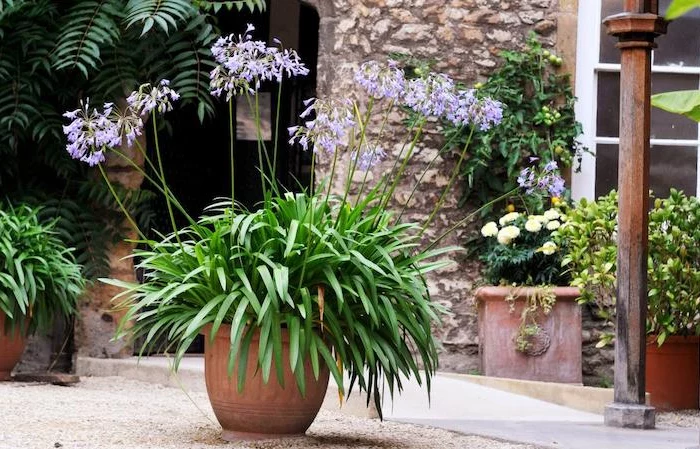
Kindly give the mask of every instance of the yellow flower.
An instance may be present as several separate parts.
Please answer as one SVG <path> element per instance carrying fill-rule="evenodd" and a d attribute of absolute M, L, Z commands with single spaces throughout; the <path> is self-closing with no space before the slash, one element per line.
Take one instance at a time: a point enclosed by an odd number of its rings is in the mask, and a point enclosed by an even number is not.
<path fill-rule="evenodd" d="M 551 202 L 553 206 L 557 206 L 557 205 L 561 204 L 562 200 L 558 197 L 552 197 L 551 200 Z"/>
<path fill-rule="evenodd" d="M 560 217 L 560 213 L 555 209 L 551 208 L 550 209 L 544 212 L 544 217 L 548 220 L 556 220 Z"/>
<path fill-rule="evenodd" d="M 539 251 L 546 255 L 550 255 L 554 254 L 557 250 L 558 249 L 557 245 L 553 242 L 551 241 L 546 241 L 538 251 Z"/>
<path fill-rule="evenodd" d="M 542 223 L 539 221 L 531 218 L 526 221 L 525 225 L 525 229 L 530 232 L 533 233 L 539 232 L 542 228 Z"/>
<path fill-rule="evenodd" d="M 517 219 L 520 215 L 518 212 L 511 212 L 501 217 L 499 220 L 500 225 L 503 226 L 506 224 L 511 222 Z"/>
<path fill-rule="evenodd" d="M 497 235 L 499 231 L 498 228 L 497 224 L 492 221 L 487 223 L 481 228 L 481 234 L 485 237 L 492 237 Z"/>
<path fill-rule="evenodd" d="M 546 224 L 546 228 L 551 231 L 558 229 L 560 226 L 560 222 L 555 220 L 553 220 Z"/>
<path fill-rule="evenodd" d="M 498 242 L 503 245 L 509 245 L 514 239 L 518 237 L 520 233 L 520 229 L 515 226 L 506 226 L 498 232 L 497 238 Z"/>
<path fill-rule="evenodd" d="M 512 204 L 508 204 L 505 209 L 507 213 L 508 212 L 514 212 L 515 210 L 515 206 Z"/>

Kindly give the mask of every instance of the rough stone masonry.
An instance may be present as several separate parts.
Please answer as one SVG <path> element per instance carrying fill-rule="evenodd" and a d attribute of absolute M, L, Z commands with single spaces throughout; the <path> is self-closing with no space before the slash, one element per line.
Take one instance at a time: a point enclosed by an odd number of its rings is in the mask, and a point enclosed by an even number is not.
<path fill-rule="evenodd" d="M 563 56 L 566 63 L 563 69 L 573 73 L 575 54 L 577 1 L 573 0 L 519 0 L 507 1 L 483 0 L 312 0 L 320 15 L 319 96 L 345 96 L 353 90 L 353 71 L 365 60 L 385 60 L 393 53 L 400 53 L 435 62 L 434 68 L 468 85 L 484 80 L 497 65 L 500 50 L 522 48 L 528 33 L 534 30 L 545 45 Z M 478 264 L 454 254 L 455 265 L 430 277 L 430 290 L 435 300 L 449 307 L 452 313 L 435 332 L 442 344 L 440 369 L 465 373 L 478 371 L 477 318 L 473 292 L 480 279 Z M 406 202 L 423 169 L 441 147 L 442 143 L 434 131 L 419 147 L 397 192 L 393 208 L 399 209 L 406 207 L 406 219 L 424 222 L 447 183 L 456 160 L 456 155 L 441 158 L 422 181 L 418 194 Z M 458 184 L 453 187 L 446 203 L 427 233 L 426 241 L 443 232 L 470 212 L 468 208 L 456 206 L 463 187 Z M 401 125 L 400 115 L 390 116 L 391 130 L 383 139 L 384 148 L 390 156 L 384 166 L 373 169 L 375 178 L 391 168 L 391 156 L 397 157 L 406 128 Z M 466 228 L 457 231 L 444 241 L 445 245 L 461 245 L 465 240 Z M 317 176 L 321 178 L 329 173 L 329 163 L 322 161 L 319 165 Z"/>

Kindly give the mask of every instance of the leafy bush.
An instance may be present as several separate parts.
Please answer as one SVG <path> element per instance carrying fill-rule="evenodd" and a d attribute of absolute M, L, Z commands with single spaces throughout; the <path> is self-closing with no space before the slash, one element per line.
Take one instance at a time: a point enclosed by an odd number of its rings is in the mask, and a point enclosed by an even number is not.
<path fill-rule="evenodd" d="M 670 335 L 700 335 L 700 247 L 696 244 L 700 236 L 700 201 L 695 197 L 689 197 L 672 188 L 669 198 L 655 200 L 649 215 L 648 302 L 647 334 L 657 336 L 659 345 Z M 597 305 L 603 318 L 614 321 L 617 259 L 617 193 L 613 191 L 597 201 L 582 200 L 567 212 L 568 222 L 558 233 L 558 240 L 567 242 L 567 253 L 562 262 L 570 270 L 573 285 L 582 289 L 581 302 Z M 612 335 L 603 335 L 601 345 L 611 341 Z"/>
<path fill-rule="evenodd" d="M 567 279 L 561 268 L 561 251 L 558 245 L 554 243 L 552 235 L 566 219 L 557 209 L 551 208 L 541 215 L 530 215 L 513 211 L 500 218 L 498 223 L 490 222 L 482 227 L 481 234 L 487 238 L 486 249 L 480 258 L 485 264 L 485 275 L 488 282 L 495 285 L 506 284 L 533 285 L 561 285 L 566 283 Z"/>
<path fill-rule="evenodd" d="M 469 146 L 470 154 L 461 171 L 465 187 L 462 202 L 477 200 L 481 204 L 487 203 L 516 187 L 518 174 L 531 157 L 537 157 L 542 165 L 556 160 L 561 168 L 570 167 L 585 149 L 575 139 L 583 132 L 580 123 L 576 121 L 574 110 L 575 100 L 568 75 L 557 73 L 562 62 L 560 58 L 544 49 L 533 33 L 528 39 L 526 48 L 522 51 L 505 51 L 501 53 L 503 65 L 491 75 L 485 83 L 477 85 L 480 96 L 491 97 L 504 104 L 504 113 L 501 125 L 484 132 L 475 133 Z M 454 142 L 454 146 L 463 146 L 470 137 L 467 129 L 460 129 L 446 123 L 444 130 L 446 140 Z"/>
<path fill-rule="evenodd" d="M 38 211 L 27 206 L 0 208 L 0 311 L 9 316 L 8 325 L 12 327 L 27 324 L 26 332 L 30 334 L 38 330 L 48 330 L 52 322 L 58 316 L 68 317 L 74 313 L 76 301 L 84 286 L 84 281 L 81 275 L 81 267 L 75 263 L 71 249 L 67 249 L 54 233 L 52 225 L 42 224 L 38 218 Z"/>

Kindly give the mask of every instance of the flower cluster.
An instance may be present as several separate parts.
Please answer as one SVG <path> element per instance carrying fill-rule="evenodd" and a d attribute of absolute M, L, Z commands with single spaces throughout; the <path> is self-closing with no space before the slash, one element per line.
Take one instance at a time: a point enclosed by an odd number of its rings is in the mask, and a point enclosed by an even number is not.
<path fill-rule="evenodd" d="M 210 74 L 210 88 L 213 95 L 219 97 L 225 92 L 227 102 L 235 95 L 246 93 L 255 93 L 260 87 L 262 82 L 270 80 L 281 82 L 285 74 L 289 77 L 307 75 L 310 71 L 301 61 L 296 51 L 270 46 L 263 41 L 252 40 L 252 33 L 254 26 L 248 25 L 246 32 L 241 36 L 232 34 L 218 39 L 211 50 L 217 64 Z M 282 45 L 279 41 L 275 40 L 276 45 Z"/>
<path fill-rule="evenodd" d="M 501 122 L 503 113 L 501 103 L 490 98 L 478 99 L 473 89 L 461 90 L 449 76 L 432 72 L 424 77 L 406 80 L 403 72 L 393 60 L 385 64 L 374 61 L 369 61 L 362 64 L 355 74 L 355 81 L 375 100 L 388 99 L 423 116 L 447 120 L 458 126 L 475 126 L 482 130 L 486 130 Z M 340 103 L 340 110 L 334 111 L 329 107 L 321 114 L 322 107 L 314 106 L 317 120 L 309 122 L 304 126 L 296 126 L 289 129 L 292 143 L 299 142 L 305 150 L 312 143 L 319 145 L 327 151 L 332 153 L 339 146 L 344 144 L 346 135 L 354 124 L 349 102 Z M 305 118 L 310 113 L 308 108 L 300 117 Z M 367 155 L 365 160 L 374 160 L 374 156 Z M 328 125 L 331 129 L 321 130 Z"/>
<path fill-rule="evenodd" d="M 180 98 L 176 91 L 170 88 L 168 80 L 163 80 L 155 86 L 146 83 L 128 96 L 126 107 L 122 111 L 110 103 L 104 104 L 102 111 L 95 108 L 90 109 L 89 100 L 81 101 L 81 108 L 62 114 L 72 122 L 62 128 L 68 139 L 67 150 L 71 157 L 94 166 L 104 161 L 106 151 L 120 147 L 126 141 L 127 146 L 132 146 L 138 136 L 142 135 L 144 123 L 141 117 L 154 111 L 162 113 L 172 110 L 172 103 Z"/>
<path fill-rule="evenodd" d="M 532 285 L 564 282 L 565 273 L 561 270 L 561 262 L 562 252 L 556 240 L 558 230 L 567 219 L 557 208 L 551 208 L 538 215 L 516 212 L 511 212 L 504 215 L 497 221 L 488 222 L 481 229 L 481 233 L 486 239 L 486 250 L 480 258 L 486 263 L 486 276 L 489 281 L 497 284 L 504 280 L 508 283 L 528 284 Z"/>
<path fill-rule="evenodd" d="M 355 74 L 355 80 L 361 87 L 365 89 L 370 96 L 378 100 L 385 98 L 397 101 L 401 99 L 406 87 L 406 80 L 403 71 L 397 65 L 395 61 L 390 60 L 386 67 L 375 61 L 364 62 Z"/>
<path fill-rule="evenodd" d="M 565 182 L 559 173 L 558 166 L 556 161 L 549 161 L 540 171 L 535 167 L 527 167 L 522 170 L 517 180 L 520 187 L 525 189 L 527 194 L 532 194 L 538 192 L 547 193 L 553 197 L 559 197 L 565 192 Z M 536 162 L 538 158 L 531 158 L 531 162 Z"/>
<path fill-rule="evenodd" d="M 140 117 L 150 114 L 154 110 L 162 114 L 172 110 L 172 102 L 179 100 L 180 95 L 170 87 L 170 80 L 163 79 L 156 87 L 148 83 L 141 85 L 138 90 L 131 93 L 127 98 L 127 104 L 133 114 Z"/>
<path fill-rule="evenodd" d="M 498 224 L 493 221 L 486 223 L 481 229 L 481 234 L 486 238 L 496 237 L 499 244 L 504 245 L 509 245 L 520 236 L 522 230 L 527 231 L 527 233 L 534 234 L 538 233 L 544 229 L 551 232 L 559 228 L 565 218 L 556 208 L 551 208 L 539 215 L 527 215 L 517 212 L 511 212 L 506 214 L 499 219 Z M 548 241 L 536 250 L 545 254 L 550 255 L 558 248 L 554 242 Z M 499 230 L 499 223 L 501 227 Z"/>
<path fill-rule="evenodd" d="M 105 160 L 104 151 L 109 148 L 115 147 L 121 144 L 122 138 L 118 124 L 109 118 L 115 109 L 110 103 L 104 105 L 104 109 L 100 111 L 96 108 L 90 110 L 88 98 L 85 102 L 81 101 L 81 108 L 64 113 L 64 117 L 72 120 L 70 124 L 62 128 L 68 139 L 67 150 L 71 157 L 87 163 L 91 166 L 97 165 Z"/>
<path fill-rule="evenodd" d="M 316 144 L 314 150 L 319 147 L 329 154 L 333 154 L 339 146 L 347 145 L 349 139 L 350 131 L 356 124 L 352 108 L 352 102 L 348 101 L 329 101 L 314 99 L 308 99 L 303 104 L 308 108 L 299 116 L 305 119 L 315 112 L 315 119 L 305 121 L 304 126 L 296 126 L 288 128 L 290 136 L 289 144 L 299 143 L 304 150 L 308 149 L 310 143 Z"/>

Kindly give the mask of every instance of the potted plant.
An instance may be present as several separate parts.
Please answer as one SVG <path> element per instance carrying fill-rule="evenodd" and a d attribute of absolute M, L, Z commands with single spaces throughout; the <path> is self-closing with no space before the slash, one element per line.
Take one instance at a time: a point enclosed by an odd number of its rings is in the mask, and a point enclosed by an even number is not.
<path fill-rule="evenodd" d="M 696 242 L 700 235 L 700 203 L 697 198 L 688 196 L 672 188 L 669 197 L 655 200 L 649 215 L 648 298 L 646 370 L 646 389 L 651 395 L 651 405 L 664 410 L 698 408 L 700 357 L 699 335 L 700 329 L 700 252 Z M 613 191 L 595 201 L 582 200 L 567 212 L 568 224 L 558 233 L 570 243 L 563 263 L 571 269 L 572 283 L 582 289 L 581 302 L 595 305 L 600 315 L 614 323 L 615 313 L 615 292 L 617 253 L 616 239 L 617 213 L 617 193 Z M 613 342 L 613 334 L 601 337 L 600 346 Z"/>
<path fill-rule="evenodd" d="M 430 300 L 425 274 L 449 263 L 434 258 L 455 249 L 437 247 L 449 231 L 421 247 L 425 231 L 440 210 L 466 156 L 467 145 L 459 149 L 451 178 L 429 216 L 423 223 L 404 222 L 387 208 L 426 127 L 440 118 L 479 132 L 497 124 L 501 118 L 501 104 L 457 87 L 450 77 L 432 72 L 408 81 L 394 63 L 367 62 L 358 69 L 355 78 L 367 96 L 363 101 L 307 99 L 301 125 L 289 128 L 290 143 L 312 151 L 312 175 L 317 158 L 324 158 L 331 168 L 330 179 L 299 192 L 287 191 L 275 178 L 277 147 L 268 152 L 261 131 L 257 91 L 263 83 L 280 82 L 285 76 L 303 76 L 308 72 L 294 51 L 253 40 L 251 25 L 244 35 L 223 37 L 211 48 L 218 64 L 211 73 L 211 93 L 228 101 L 231 124 L 231 197 L 211 205 L 199 219 L 193 220 L 167 186 L 157 138 L 158 115 L 171 109 L 179 97 L 165 81 L 144 85 L 130 95 L 123 110 L 109 104 L 100 109 L 85 107 L 68 113 L 68 150 L 73 157 L 97 166 L 110 186 L 102 166 L 106 154 L 126 160 L 165 196 L 173 226 L 173 232 L 153 241 L 140 232 L 143 248 L 135 252 L 145 276 L 142 284 L 103 280 L 124 289 L 115 302 L 126 313 L 118 335 L 144 338 L 144 349 L 165 338 L 174 353 L 174 369 L 198 333 L 206 335 L 205 374 L 210 399 L 226 440 L 304 433 L 318 412 L 330 374 L 334 377 L 341 400 L 357 386 L 381 410 L 381 393 L 386 385 L 390 395 L 401 391 L 402 379 L 414 377 L 428 389 L 437 365 L 437 351 L 431 330 L 445 310 Z M 252 211 L 235 202 L 233 105 L 237 98 L 250 104 L 258 131 L 258 163 L 263 201 Z M 411 128 L 397 158 L 390 162 L 379 145 L 385 125 L 376 130 L 371 125 L 386 122 L 390 114 L 407 108 L 412 111 Z M 156 161 L 151 161 L 135 136 L 140 134 L 147 115 L 154 128 Z M 152 170 L 148 173 L 120 150 L 122 144 L 135 145 Z M 378 164 L 387 172 L 372 184 L 367 172 Z M 190 224 L 177 229 L 173 213 L 180 213 Z M 449 142 L 434 158 L 444 157 L 451 147 Z M 331 191 L 334 184 L 344 185 L 339 195 Z M 132 217 L 124 210 L 128 220 L 137 228 Z"/>
<path fill-rule="evenodd" d="M 566 286 L 568 278 L 561 268 L 561 248 L 554 240 L 554 234 L 567 221 L 559 207 L 553 207 L 540 214 L 530 214 L 513 210 L 500 218 L 497 223 L 492 221 L 482 226 L 481 233 L 487 240 L 486 248 L 481 257 L 485 267 L 485 280 L 493 285 L 477 289 L 479 328 L 479 350 L 482 374 L 489 376 L 569 383 L 582 383 L 581 354 L 581 313 L 576 301 L 579 295 L 578 289 Z"/>
<path fill-rule="evenodd" d="M 84 286 L 81 269 L 76 263 L 71 253 L 52 231 L 52 225 L 39 222 L 37 210 L 25 205 L 13 207 L 3 203 L 0 207 L 0 381 L 10 380 L 12 371 L 24 352 L 26 337 L 39 330 L 49 330 L 54 319 L 59 316 L 70 317 L 75 311 L 76 301 Z"/>

